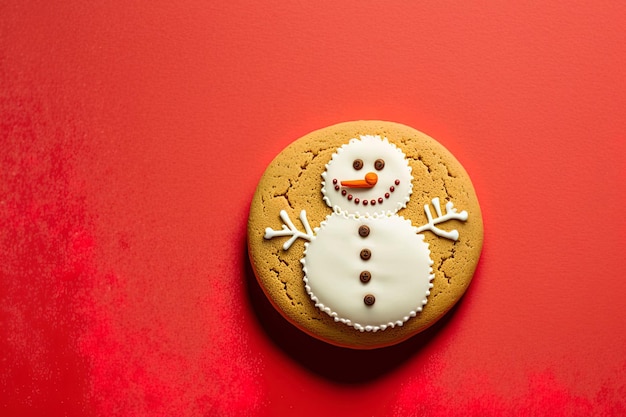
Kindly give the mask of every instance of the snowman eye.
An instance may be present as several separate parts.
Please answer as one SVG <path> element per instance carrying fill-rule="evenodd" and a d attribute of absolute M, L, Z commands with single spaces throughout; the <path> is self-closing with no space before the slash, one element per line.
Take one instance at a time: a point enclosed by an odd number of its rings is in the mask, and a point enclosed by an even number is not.
<path fill-rule="evenodd" d="M 355 159 L 353 162 L 353 167 L 355 170 L 359 170 L 363 168 L 363 161 L 360 159 Z"/>
<path fill-rule="evenodd" d="M 385 164 L 384 160 L 382 159 L 377 159 L 374 163 L 374 165 L 375 169 L 380 171 L 381 170 L 384 168 Z"/>

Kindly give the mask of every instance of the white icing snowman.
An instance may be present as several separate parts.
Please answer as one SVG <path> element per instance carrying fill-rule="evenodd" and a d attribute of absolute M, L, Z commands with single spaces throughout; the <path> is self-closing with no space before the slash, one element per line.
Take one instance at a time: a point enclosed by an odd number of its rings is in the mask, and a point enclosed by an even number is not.
<path fill-rule="evenodd" d="M 428 247 L 421 232 L 428 230 L 442 237 L 457 241 L 459 232 L 441 230 L 434 225 L 453 219 L 464 221 L 468 218 L 467 211 L 457 212 L 451 201 L 446 204 L 446 214 L 442 213 L 438 197 L 431 201 L 437 215 L 434 219 L 427 203 L 424 208 L 428 223 L 420 227 L 413 226 L 410 221 L 397 214 L 409 201 L 413 186 L 410 166 L 403 152 L 385 138 L 377 136 L 360 136 L 339 148 L 333 155 L 323 174 L 322 188 L 323 200 L 334 210 L 313 232 L 303 209 L 299 216 L 306 232 L 299 232 L 284 209 L 279 214 L 284 223 L 281 230 L 266 228 L 264 238 L 269 239 L 281 236 L 291 236 L 282 247 L 286 251 L 298 237 L 307 240 L 302 261 L 305 289 L 317 307 L 338 321 L 361 331 L 377 331 L 403 324 L 422 310 L 433 285 L 432 261 Z"/>

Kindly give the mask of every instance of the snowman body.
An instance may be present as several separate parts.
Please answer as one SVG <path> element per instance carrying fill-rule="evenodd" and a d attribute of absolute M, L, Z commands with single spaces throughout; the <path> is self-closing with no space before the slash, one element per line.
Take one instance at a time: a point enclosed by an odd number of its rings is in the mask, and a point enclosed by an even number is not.
<path fill-rule="evenodd" d="M 366 216 L 358 217 L 335 211 L 315 231 L 315 236 L 306 245 L 305 255 L 302 261 L 305 275 L 305 288 L 317 306 L 335 319 L 360 330 L 375 331 L 402 324 L 421 310 L 430 292 L 432 278 L 430 252 L 422 234 L 418 234 L 411 222 L 398 215 Z"/>

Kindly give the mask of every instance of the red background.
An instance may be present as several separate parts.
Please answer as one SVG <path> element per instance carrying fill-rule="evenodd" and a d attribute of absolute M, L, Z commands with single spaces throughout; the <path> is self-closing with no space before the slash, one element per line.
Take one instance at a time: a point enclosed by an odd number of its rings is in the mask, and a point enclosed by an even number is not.
<path fill-rule="evenodd" d="M 0 373 L 2 415 L 186 416 L 283 415 L 608 415 L 626 415 L 626 341 L 624 255 L 626 247 L 626 81 L 625 6 L 620 2 L 596 1 L 583 5 L 560 1 L 532 5 L 525 2 L 289 2 L 111 1 L 5 1 L 0 4 Z M 483 209 L 485 236 L 483 254 L 473 282 L 461 303 L 437 326 L 399 346 L 372 352 L 357 352 L 329 346 L 301 334 L 274 312 L 253 281 L 245 248 L 246 221 L 252 193 L 266 165 L 287 144 L 314 129 L 354 119 L 384 119 L 408 124 L 438 139 L 461 161 L 472 177 Z"/>

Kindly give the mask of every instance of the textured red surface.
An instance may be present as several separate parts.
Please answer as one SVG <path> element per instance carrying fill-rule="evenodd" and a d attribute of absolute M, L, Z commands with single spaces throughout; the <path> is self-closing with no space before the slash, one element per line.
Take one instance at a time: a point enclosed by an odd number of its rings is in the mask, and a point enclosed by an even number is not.
<path fill-rule="evenodd" d="M 480 3 L 448 5 L 389 2 L 207 2 L 176 2 L 1 2 L 0 13 L 0 406 L 3 415 L 185 416 L 280 415 L 622 415 L 626 414 L 626 323 L 624 319 L 626 223 L 623 213 L 626 196 L 626 47 L 623 32 L 626 10 L 620 2 L 550 2 L 546 5 Z M 373 118 L 404 122 L 437 138 L 457 156 L 474 180 L 485 220 L 485 246 L 475 280 L 461 303 L 439 325 L 401 345 L 373 352 L 354 352 L 322 344 L 299 333 L 274 312 L 253 281 L 245 249 L 245 227 L 250 199 L 263 169 L 284 146 L 305 133 L 335 122 Z"/>

